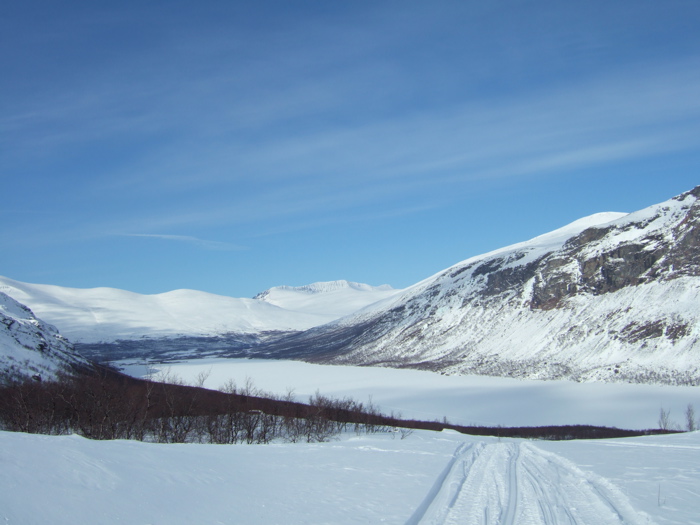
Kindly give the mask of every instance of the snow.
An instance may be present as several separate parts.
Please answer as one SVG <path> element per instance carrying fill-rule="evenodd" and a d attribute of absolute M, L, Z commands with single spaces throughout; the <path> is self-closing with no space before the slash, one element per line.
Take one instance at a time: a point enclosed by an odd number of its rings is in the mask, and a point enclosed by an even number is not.
<path fill-rule="evenodd" d="M 338 525 L 368 523 L 423 525 L 467 523 L 502 524 L 699 524 L 700 470 L 696 464 L 700 453 L 700 432 L 677 435 L 591 441 L 546 442 L 469 436 L 450 431 L 439 432 L 416 431 L 404 438 L 398 433 L 344 434 L 327 443 L 279 443 L 264 445 L 155 444 L 130 441 L 91 441 L 78 436 L 43 436 L 0 431 L 0 523 L 70 525 L 111 524 L 333 524 Z M 699 406 L 700 390 L 696 387 L 656 387 L 645 385 L 527 381 L 498 378 L 445 376 L 421 371 L 313 365 L 287 361 L 251 360 L 202 360 L 172 364 L 167 372 L 193 382 L 201 372 L 210 372 L 205 384 L 214 387 L 232 376 L 242 387 L 248 378 L 259 388 L 280 393 L 292 386 L 301 400 L 315 391 L 362 400 L 366 396 L 384 410 L 398 409 L 408 416 L 441 418 L 443 410 L 451 421 L 532 425 L 573 423 L 616 424 L 623 427 L 655 427 L 660 403 L 677 418 L 689 402 Z M 145 366 L 133 364 L 126 370 L 138 376 Z"/>
<path fill-rule="evenodd" d="M 557 524 L 566 523 L 616 523 L 639 524 L 651 522 L 648 515 L 636 511 L 622 493 L 605 480 L 594 474 L 584 472 L 575 465 L 561 456 L 546 452 L 536 446 L 525 442 L 490 443 L 482 441 L 474 443 L 465 442 L 457 448 L 446 472 L 424 510 L 420 509 L 416 516 L 406 523 L 447 524 L 470 523 L 499 523 L 508 524 L 531 523 Z"/>
<path fill-rule="evenodd" d="M 10 524 L 50 523 L 56 525 L 102 523 L 201 524 L 402 523 L 411 515 L 411 501 L 420 501 L 431 481 L 443 467 L 443 456 L 451 454 L 454 441 L 439 442 L 432 439 L 394 440 L 385 436 L 374 439 L 351 439 L 325 444 L 246 446 L 186 445 L 165 446 L 126 441 L 92 442 L 76 436 L 52 437 L 0 433 L 0 462 L 3 466 L 3 475 L 0 479 L 0 520 Z"/>
<path fill-rule="evenodd" d="M 634 508 L 651 516 L 654 522 L 662 524 L 682 523 L 687 524 L 700 524 L 700 471 L 697 461 L 700 456 L 700 432 L 664 436 L 650 436 L 642 438 L 594 441 L 583 441 L 575 443 L 549 442 L 536 444 L 540 448 L 564 456 L 579 467 L 602 476 L 606 481 L 626 495 Z"/>
<path fill-rule="evenodd" d="M 318 365 L 301 362 L 246 359 L 202 359 L 147 367 L 142 363 L 113 363 L 123 367 L 125 372 L 138 377 L 161 371 L 193 385 L 203 375 L 208 376 L 204 384 L 208 388 L 219 388 L 232 379 L 240 387 L 250 380 L 257 389 L 284 396 L 291 388 L 297 400 L 304 402 L 318 390 L 322 394 L 337 398 L 350 397 L 364 403 L 370 400 L 385 413 L 394 412 L 408 418 L 427 420 L 442 420 L 445 416 L 451 423 L 466 425 L 542 426 L 551 425 L 585 424 L 635 429 L 657 428 L 660 409 L 670 410 L 672 420 L 682 424 L 684 411 L 689 403 L 700 409 L 700 387 L 612 383 L 579 383 L 568 381 L 541 381 L 482 376 L 449 376 L 423 371 L 386 368 Z"/>
<path fill-rule="evenodd" d="M 75 343 L 109 342 L 121 339 L 138 339 L 143 337 L 212 336 L 233 332 L 250 334 L 268 331 L 299 331 L 330 322 L 378 300 L 394 295 L 397 291 L 385 285 L 376 287 L 343 281 L 328 283 L 318 283 L 300 288 L 278 287 L 261 294 L 265 299 L 232 298 L 193 290 L 177 290 L 160 294 L 146 295 L 110 288 L 77 289 L 48 285 L 24 283 L 0 276 L 0 290 L 33 310 L 38 317 L 58 327 L 62 334 Z"/>
<path fill-rule="evenodd" d="M 45 436 L 0 432 L 0 519 L 3 523 L 64 525 L 137 523 L 152 524 L 345 524 L 376 523 L 417 525 L 462 523 L 511 524 L 700 524 L 698 508 L 700 433 L 671 436 L 594 441 L 542 442 L 473 437 L 450 432 L 434 433 L 419 430 L 403 440 L 391 433 L 356 437 L 350 434 L 335 442 L 312 444 L 232 445 L 166 445 L 124 441 L 90 441 L 77 436 Z"/>

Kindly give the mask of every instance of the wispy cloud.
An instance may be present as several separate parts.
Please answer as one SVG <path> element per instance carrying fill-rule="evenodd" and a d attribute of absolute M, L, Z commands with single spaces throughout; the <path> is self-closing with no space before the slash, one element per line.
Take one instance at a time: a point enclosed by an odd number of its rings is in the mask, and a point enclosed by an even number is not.
<path fill-rule="evenodd" d="M 246 247 L 226 242 L 206 240 L 191 236 L 155 234 L 122 234 L 122 236 L 131 237 L 149 238 L 188 243 L 209 250 L 232 251 L 241 251 L 249 249 Z"/>
<path fill-rule="evenodd" d="M 0 123 L 9 131 L 2 140 L 10 168 L 46 158 L 47 174 L 68 151 L 65 172 L 50 173 L 67 189 L 63 196 L 78 211 L 95 202 L 108 203 L 86 220 L 74 219 L 75 227 L 100 231 L 197 231 L 193 227 L 245 225 L 247 237 L 270 228 L 271 221 L 282 220 L 284 228 L 417 210 L 453 199 L 477 180 L 517 179 L 581 169 L 669 152 L 695 150 L 700 132 L 700 62 L 695 58 L 662 57 L 627 66 L 594 68 L 578 76 L 559 64 L 572 64 L 570 46 L 560 47 L 550 39 L 572 39 L 577 56 L 604 52 L 609 39 L 600 37 L 598 20 L 585 32 L 567 8 L 567 23 L 545 32 L 495 8 L 465 8 L 458 17 L 439 16 L 427 8 L 402 14 L 378 8 L 354 25 L 345 15 L 326 25 L 299 16 L 300 26 L 286 23 L 261 37 L 243 23 L 238 31 L 192 31 L 186 40 L 163 35 L 164 45 L 122 54 L 36 96 L 18 94 L 8 107 L 17 108 Z M 208 249 L 242 249 L 233 245 L 184 236 L 133 234 L 195 244 Z M 536 70 L 527 82 L 491 93 L 484 86 L 510 83 L 514 67 Z M 459 68 L 449 57 L 448 49 L 460 58 Z M 513 39 L 500 53 L 503 35 Z M 512 25 L 488 31 L 506 20 Z M 538 80 L 544 71 L 553 82 Z"/>

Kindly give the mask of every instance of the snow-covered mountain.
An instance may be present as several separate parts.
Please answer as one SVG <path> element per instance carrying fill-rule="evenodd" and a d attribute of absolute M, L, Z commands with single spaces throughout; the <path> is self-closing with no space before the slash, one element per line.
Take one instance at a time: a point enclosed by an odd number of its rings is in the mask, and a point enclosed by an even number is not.
<path fill-rule="evenodd" d="M 216 336 L 229 333 L 254 334 L 271 331 L 300 331 L 329 322 L 399 292 L 387 286 L 376 287 L 344 281 L 317 283 L 299 288 L 285 287 L 271 288 L 252 299 L 227 297 L 193 290 L 179 290 L 153 295 L 146 295 L 110 288 L 78 289 L 48 285 L 23 283 L 0 276 L 0 291 L 29 306 L 38 316 L 56 326 L 70 340 L 79 343 L 113 342 L 117 340 L 187 336 Z"/>
<path fill-rule="evenodd" d="M 271 288 L 257 295 L 255 299 L 261 300 L 287 310 L 307 313 L 313 315 L 325 316 L 334 320 L 348 315 L 373 303 L 396 295 L 399 291 L 388 285 L 374 286 L 342 280 L 337 281 L 321 282 L 299 287 L 281 286 Z"/>
<path fill-rule="evenodd" d="M 36 318 L 30 309 L 0 291 L 0 382 L 10 379 L 18 379 L 32 377 L 47 379 L 55 379 L 57 373 L 73 371 L 90 366 L 87 361 L 74 352 L 72 345 L 57 332 L 56 328 Z"/>
<path fill-rule="evenodd" d="M 686 383 L 700 384 L 700 187 L 668 201 L 631 214 L 599 213 L 537 238 L 466 260 L 391 297 L 350 316 L 270 345 L 269 352 L 320 362 L 422 368 L 448 373 L 473 373 L 531 378 Z"/>

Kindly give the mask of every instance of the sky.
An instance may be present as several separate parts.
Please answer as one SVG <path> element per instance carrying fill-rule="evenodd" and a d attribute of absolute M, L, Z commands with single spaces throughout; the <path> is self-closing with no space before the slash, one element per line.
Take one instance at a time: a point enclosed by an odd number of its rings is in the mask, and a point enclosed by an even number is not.
<path fill-rule="evenodd" d="M 184 288 L 246 298 L 270 287 L 341 279 L 404 288 L 471 256 L 534 237 L 590 214 L 606 211 L 631 212 L 668 199 L 700 184 L 700 8 L 697 0 L 590 2 L 526 1 L 365 1 L 341 2 L 281 1 L 8 1 L 0 10 L 0 275 L 25 282 L 84 288 L 106 286 L 149 294 Z"/>

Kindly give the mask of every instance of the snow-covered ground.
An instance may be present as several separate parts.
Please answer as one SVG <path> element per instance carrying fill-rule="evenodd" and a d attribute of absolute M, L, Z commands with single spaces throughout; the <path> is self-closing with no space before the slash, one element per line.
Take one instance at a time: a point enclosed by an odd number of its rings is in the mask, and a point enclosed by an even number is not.
<path fill-rule="evenodd" d="M 419 431 L 402 440 L 397 435 L 346 436 L 335 442 L 312 444 L 236 445 L 164 445 L 124 441 L 90 441 L 77 436 L 42 436 L 0 432 L 0 522 L 15 525 L 47 524 L 58 525 L 106 524 L 266 524 L 480 524 L 700 524 L 700 470 L 696 464 L 700 453 L 700 433 L 598 441 L 552 442 L 475 438 L 450 432 L 434 433 Z"/>
<path fill-rule="evenodd" d="M 466 436 L 453 432 L 416 431 L 403 439 L 399 432 L 358 436 L 350 432 L 329 443 L 252 445 L 157 444 L 125 441 L 90 441 L 78 436 L 45 436 L 0 432 L 0 523 L 71 525 L 94 524 L 339 524 L 569 524 L 700 524 L 700 433 L 595 441 L 544 442 Z M 291 386 L 301 400 L 318 390 L 325 394 L 372 401 L 386 411 L 401 411 L 405 416 L 438 419 L 447 416 L 452 422 L 521 425 L 580 423 L 609 424 L 631 428 L 655 427 L 661 405 L 679 419 L 689 402 L 700 408 L 700 388 L 617 384 L 522 381 L 499 378 L 446 376 L 420 371 L 371 368 L 322 366 L 290 361 L 240 360 L 201 360 L 173 364 L 161 370 L 193 383 L 207 373 L 206 386 L 217 387 L 232 378 L 242 387 L 249 378 L 257 388 L 282 394 Z M 135 364 L 125 369 L 136 376 L 145 372 L 144 366 Z"/>
<path fill-rule="evenodd" d="M 446 376 L 430 372 L 385 368 L 315 365 L 303 362 L 243 359 L 210 359 L 155 365 L 151 369 L 139 363 L 114 363 L 123 366 L 126 373 L 141 377 L 160 370 L 192 384 L 203 374 L 208 376 L 204 385 L 210 388 L 219 388 L 232 378 L 238 386 L 244 386 L 248 378 L 256 388 L 282 396 L 291 388 L 298 400 L 305 401 L 318 390 L 325 395 L 342 398 L 348 396 L 365 403 L 370 399 L 386 413 L 395 412 L 405 417 L 427 420 L 441 420 L 446 416 L 451 423 L 469 425 L 539 426 L 544 425 L 586 424 L 635 429 L 657 428 L 660 409 L 670 410 L 670 419 L 680 424 L 684 422 L 684 413 L 688 404 L 693 404 L 700 414 L 700 387 L 647 385 L 618 383 L 522 380 L 482 376 Z"/>

